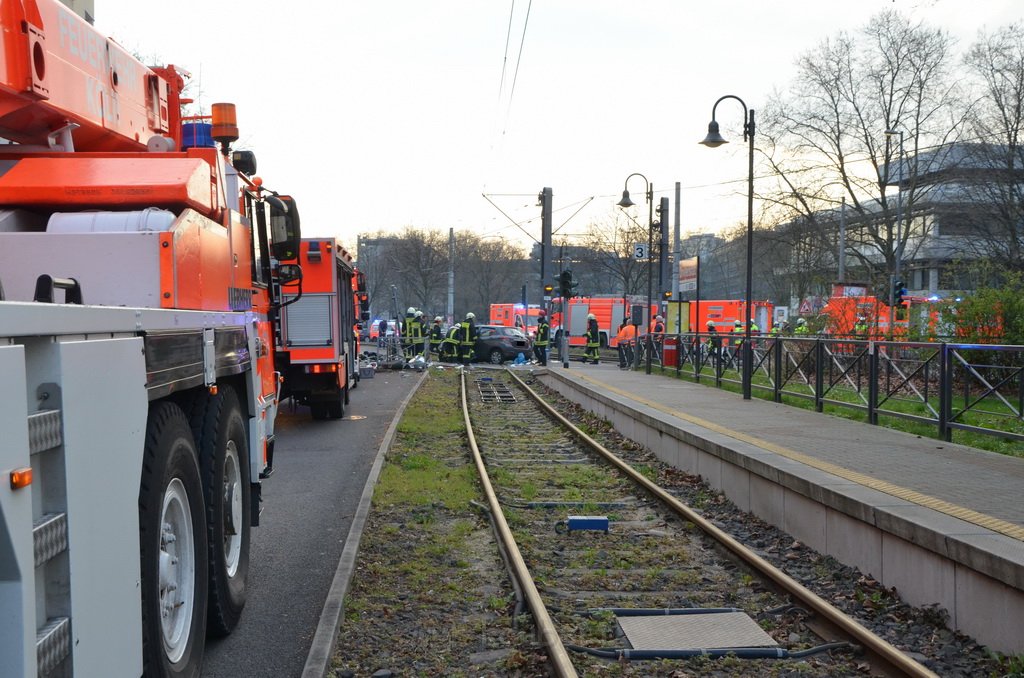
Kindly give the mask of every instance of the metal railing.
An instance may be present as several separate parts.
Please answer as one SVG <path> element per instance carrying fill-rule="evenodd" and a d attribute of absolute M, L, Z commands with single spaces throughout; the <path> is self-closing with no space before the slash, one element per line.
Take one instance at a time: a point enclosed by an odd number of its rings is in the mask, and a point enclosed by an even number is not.
<path fill-rule="evenodd" d="M 814 336 L 752 336 L 752 392 L 780 403 L 786 397 L 811 401 L 815 410 L 822 413 L 826 405 L 861 411 L 870 424 L 878 424 L 880 416 L 898 418 L 935 428 L 938 438 L 951 442 L 954 429 L 1024 442 L 1024 346 L 925 342 L 870 341 L 858 339 Z M 654 364 L 697 382 L 741 386 L 742 353 L 737 339 L 727 334 L 688 334 L 663 336 L 652 356 Z"/>

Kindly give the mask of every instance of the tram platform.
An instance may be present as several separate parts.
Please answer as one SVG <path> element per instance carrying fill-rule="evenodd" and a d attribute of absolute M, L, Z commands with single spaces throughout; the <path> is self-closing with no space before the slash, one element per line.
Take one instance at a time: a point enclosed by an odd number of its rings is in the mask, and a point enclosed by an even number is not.
<path fill-rule="evenodd" d="M 735 505 L 782 529 L 810 547 L 833 556 L 895 589 L 910 605 L 937 605 L 949 613 L 950 625 L 1000 653 L 1024 653 L 1024 460 L 755 398 L 745 402 L 740 394 L 659 374 L 620 370 L 615 363 L 598 365 L 573 363 L 567 369 L 558 364 L 536 370 L 542 382 L 611 422 L 624 435 L 647 446 L 663 461 L 698 476 L 725 493 Z"/>

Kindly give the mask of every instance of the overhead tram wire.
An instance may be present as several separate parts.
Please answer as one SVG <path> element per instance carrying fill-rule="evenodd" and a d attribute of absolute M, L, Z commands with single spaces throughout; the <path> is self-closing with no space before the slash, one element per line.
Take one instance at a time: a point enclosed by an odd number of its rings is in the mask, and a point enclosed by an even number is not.
<path fill-rule="evenodd" d="M 523 30 L 520 43 L 519 51 L 517 55 L 517 61 L 515 69 L 506 112 L 505 120 L 502 131 L 502 137 L 506 132 L 517 81 L 519 68 L 521 61 L 530 14 L 532 7 L 532 0 L 530 0 L 524 21 Z"/>
<path fill-rule="evenodd" d="M 512 0 L 510 10 L 509 21 L 507 29 L 506 41 L 505 46 L 499 85 L 498 99 L 499 105 L 503 95 L 508 55 L 508 49 L 511 37 L 512 22 L 513 20 L 515 4 L 515 0 Z"/>

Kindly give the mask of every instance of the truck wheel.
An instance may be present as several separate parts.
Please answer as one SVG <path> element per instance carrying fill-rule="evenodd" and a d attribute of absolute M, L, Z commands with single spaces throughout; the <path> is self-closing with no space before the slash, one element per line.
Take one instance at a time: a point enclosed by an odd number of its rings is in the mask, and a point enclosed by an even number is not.
<path fill-rule="evenodd" d="M 344 416 L 345 404 L 347 401 L 347 388 L 338 389 L 338 393 L 331 398 L 326 404 L 328 418 L 335 419 L 339 419 Z"/>
<path fill-rule="evenodd" d="M 206 532 L 209 560 L 209 589 L 208 626 L 211 633 L 220 636 L 228 635 L 236 626 L 246 602 L 250 544 L 250 524 L 248 515 L 250 500 L 247 427 L 235 390 L 230 387 L 222 387 L 218 394 L 198 398 L 192 413 L 192 427 L 198 447 L 206 513 Z"/>
<path fill-rule="evenodd" d="M 205 644 L 207 596 L 207 543 L 204 535 L 203 494 L 195 444 L 185 414 L 177 404 L 162 401 L 150 406 L 139 494 L 140 558 L 144 676 L 192 678 L 199 676 Z"/>

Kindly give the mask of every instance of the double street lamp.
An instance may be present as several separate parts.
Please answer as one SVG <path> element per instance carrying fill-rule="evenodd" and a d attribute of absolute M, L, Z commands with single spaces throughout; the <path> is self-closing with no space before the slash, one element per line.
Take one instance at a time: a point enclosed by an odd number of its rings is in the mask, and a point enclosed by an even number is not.
<path fill-rule="evenodd" d="M 748 109 L 744 101 L 735 95 L 726 95 L 716 101 L 712 110 L 712 119 L 708 126 L 707 136 L 699 143 L 712 148 L 728 143 L 719 132 L 719 125 L 715 117 L 717 105 L 726 99 L 735 99 L 743 106 L 745 123 L 743 128 L 744 140 L 749 142 L 748 199 L 745 311 L 744 339 L 742 353 L 742 385 L 743 399 L 751 400 L 752 364 L 753 353 L 751 343 L 752 272 L 753 216 L 753 185 L 755 117 L 753 109 Z"/>
<path fill-rule="evenodd" d="M 647 263 L 647 311 L 645 315 L 649 315 L 652 304 L 652 290 L 653 214 L 653 186 L 642 173 L 632 173 L 625 179 L 622 199 L 616 204 L 623 209 L 636 205 L 629 197 L 628 182 L 634 176 L 642 178 L 646 185 L 646 198 L 649 208 Z M 652 340 L 650 328 L 650 318 L 646 318 L 647 324 L 646 355 L 645 372 L 649 375 L 652 371 Z"/>

